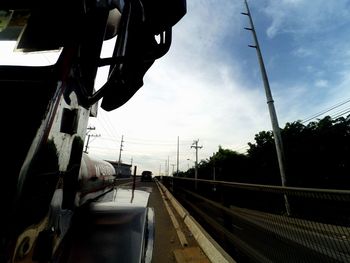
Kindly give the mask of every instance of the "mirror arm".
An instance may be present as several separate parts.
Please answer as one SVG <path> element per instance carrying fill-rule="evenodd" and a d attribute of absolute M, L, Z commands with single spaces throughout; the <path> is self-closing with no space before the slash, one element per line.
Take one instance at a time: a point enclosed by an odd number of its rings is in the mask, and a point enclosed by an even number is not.
<path fill-rule="evenodd" d="M 99 60 L 97 67 L 110 66 L 115 66 L 115 65 L 124 63 L 126 61 L 126 57 L 124 56 L 117 56 L 115 57 L 103 58 Z"/>

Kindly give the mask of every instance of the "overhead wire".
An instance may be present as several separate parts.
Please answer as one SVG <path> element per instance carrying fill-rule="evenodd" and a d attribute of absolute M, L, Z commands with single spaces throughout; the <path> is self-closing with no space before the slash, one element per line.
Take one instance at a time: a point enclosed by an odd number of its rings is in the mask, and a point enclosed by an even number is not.
<path fill-rule="evenodd" d="M 117 138 L 119 134 L 115 129 L 113 125 L 111 125 L 111 122 L 107 114 L 105 114 L 101 113 L 100 116 L 101 117 L 100 120 L 102 122 L 107 126 L 107 129 L 109 136 Z"/>
<path fill-rule="evenodd" d="M 302 121 L 301 122 L 302 124 L 307 122 L 311 121 L 311 120 L 323 115 L 328 112 L 329 112 L 346 104 L 350 102 L 350 98 L 349 98 L 344 101 L 338 103 L 326 109 L 312 115 L 306 118 Z"/>
<path fill-rule="evenodd" d="M 350 113 L 350 107 L 344 109 L 340 111 L 339 111 L 333 115 L 331 116 L 334 120 L 335 119 L 342 117 L 346 114 Z"/>
<path fill-rule="evenodd" d="M 350 108 L 349 108 L 345 111 L 344 111 L 337 115 L 331 118 L 336 119 L 337 119 L 341 117 L 344 117 L 345 114 L 350 114 Z"/>

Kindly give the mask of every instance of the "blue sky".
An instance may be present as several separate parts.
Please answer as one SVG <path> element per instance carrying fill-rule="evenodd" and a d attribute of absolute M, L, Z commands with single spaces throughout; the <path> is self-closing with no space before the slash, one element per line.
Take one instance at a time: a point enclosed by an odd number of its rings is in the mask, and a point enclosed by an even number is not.
<path fill-rule="evenodd" d="M 147 73 L 144 80 L 145 84 L 130 101 L 117 110 L 108 113 L 100 110 L 98 118 L 90 123 L 101 136 L 91 143 L 90 152 L 104 158 L 117 159 L 119 154 L 120 138 L 124 135 L 122 161 L 130 163 L 131 157 L 140 170 L 151 169 L 157 175 L 160 169 L 163 174 L 165 163 L 169 156 L 170 173 L 176 161 L 177 135 L 180 139 L 180 170 L 185 170 L 193 165 L 195 158 L 195 150 L 190 148 L 194 140 L 198 139 L 203 148 L 199 150 L 199 159 L 206 159 L 218 150 L 218 146 L 242 152 L 246 150 L 247 143 L 254 140 L 254 135 L 260 131 L 272 129 L 267 107 L 263 84 L 255 50 L 247 46 L 253 43 L 252 33 L 243 29 L 249 26 L 248 17 L 239 14 L 246 11 L 243 0 L 204 0 L 200 1 L 188 1 L 188 13 L 173 29 L 173 41 L 170 51 L 163 58 L 159 59 Z M 350 1 L 342 0 L 333 1 L 323 0 L 249 0 L 249 4 L 255 25 L 269 78 L 280 126 L 284 127 L 285 123 L 304 119 L 350 97 Z M 349 107 L 348 103 L 342 107 Z"/>
<path fill-rule="evenodd" d="M 102 135 L 91 140 L 89 153 L 97 157 L 112 160 L 118 160 L 121 135 L 124 135 L 122 160 L 128 164 L 133 158 L 133 164 L 138 166 L 138 170 L 152 170 L 155 174 L 164 173 L 165 163 L 169 159 L 170 173 L 176 161 L 177 137 L 180 137 L 180 170 L 185 170 L 194 165 L 195 151 L 191 147 L 193 141 L 198 139 L 203 148 L 199 150 L 199 159 L 206 159 L 218 150 L 218 146 L 242 152 L 246 151 L 248 142 L 254 141 L 254 135 L 263 130 L 271 130 L 271 126 L 262 79 L 255 50 L 247 46 L 253 43 L 252 33 L 243 29 L 249 26 L 248 18 L 239 13 L 246 11 L 243 0 L 187 0 L 188 11 L 186 15 L 173 29 L 173 43 L 168 53 L 154 63 L 144 77 L 144 86 L 124 105 L 115 111 L 109 112 L 99 109 L 98 117 L 90 119 L 90 125 L 97 128 L 90 133 Z M 285 123 L 303 119 L 350 98 L 350 0 L 248 0 L 255 25 L 270 82 L 280 126 L 284 127 Z M 102 85 L 107 70 L 103 68 L 96 82 L 98 86 Z M 350 108 L 348 103 L 328 113 L 332 115 L 344 108 Z M 105 55 L 111 51 L 111 44 L 105 44 Z M 51 59 L 47 56 L 36 59 L 46 62 Z M 5 59 L 0 52 L 0 59 Z"/>

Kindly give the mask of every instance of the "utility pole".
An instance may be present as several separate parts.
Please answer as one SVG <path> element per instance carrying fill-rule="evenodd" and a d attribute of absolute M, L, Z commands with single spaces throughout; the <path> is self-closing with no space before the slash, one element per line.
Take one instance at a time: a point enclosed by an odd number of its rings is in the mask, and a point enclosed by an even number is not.
<path fill-rule="evenodd" d="M 132 171 L 133 161 L 133 157 L 131 157 L 131 169 Z"/>
<path fill-rule="evenodd" d="M 197 186 L 198 170 L 198 149 L 200 149 L 204 146 L 198 146 L 199 139 L 198 139 L 194 141 L 191 147 L 191 148 L 195 148 L 196 152 L 195 168 L 195 188 L 197 191 Z"/>
<path fill-rule="evenodd" d="M 285 159 L 282 140 L 280 128 L 278 122 L 277 116 L 274 105 L 274 101 L 272 95 L 269 83 L 268 78 L 263 59 L 260 48 L 252 18 L 248 4 L 246 0 L 245 0 L 245 4 L 247 11 L 246 13 L 240 13 L 249 17 L 250 24 L 250 28 L 244 28 L 247 30 L 251 31 L 254 39 L 255 45 L 247 45 L 250 47 L 256 49 L 259 63 L 263 81 L 265 90 L 268 107 L 273 130 L 274 137 L 276 150 L 278 159 L 280 173 L 282 186 L 286 186 L 287 184 L 285 168 Z M 284 195 L 286 211 L 289 216 L 290 214 L 290 208 L 287 196 Z"/>
<path fill-rule="evenodd" d="M 167 176 L 169 176 L 170 166 L 169 161 L 169 157 L 168 155 L 167 166 Z"/>
<path fill-rule="evenodd" d="M 123 139 L 123 135 L 122 135 L 120 147 L 119 156 L 118 164 L 117 169 L 118 169 L 117 174 L 118 175 L 120 175 L 120 169 L 121 157 L 121 153 L 123 149 L 123 144 L 124 140 Z"/>
<path fill-rule="evenodd" d="M 175 164 L 171 164 L 172 166 L 172 174 L 174 177 L 174 168 Z"/>
<path fill-rule="evenodd" d="M 167 176 L 167 174 L 166 170 L 168 166 L 167 164 L 167 160 L 165 160 L 164 174 L 164 176 Z"/>
<path fill-rule="evenodd" d="M 87 133 L 87 141 L 85 147 L 84 153 L 88 154 L 88 146 L 90 141 L 90 137 L 100 137 L 100 135 L 94 134 L 93 135 L 88 133 L 92 130 L 94 130 L 97 128 L 93 127 L 88 127 L 87 130 L 88 130 Z"/>
<path fill-rule="evenodd" d="M 213 158 L 213 180 L 215 183 L 216 177 L 216 166 L 215 159 Z M 213 191 L 216 191 L 216 184 L 214 184 L 213 187 Z M 213 156 L 214 157 L 214 153 L 213 152 Z"/>
<path fill-rule="evenodd" d="M 91 134 L 90 136 L 90 134 L 86 135 L 88 136 L 87 141 L 85 147 L 84 153 L 88 154 L 88 151 L 87 151 L 90 139 Z"/>
<path fill-rule="evenodd" d="M 177 169 L 176 174 L 178 177 L 179 171 L 179 137 L 178 135 L 177 142 Z"/>

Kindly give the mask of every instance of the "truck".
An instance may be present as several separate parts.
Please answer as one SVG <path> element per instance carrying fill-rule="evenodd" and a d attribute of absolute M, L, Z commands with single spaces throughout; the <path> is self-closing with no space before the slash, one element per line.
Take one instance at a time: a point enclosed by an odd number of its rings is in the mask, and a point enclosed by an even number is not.
<path fill-rule="evenodd" d="M 3 101 L 7 105 L 3 111 L 3 138 L 7 138 L 2 148 L 4 153 L 1 159 L 2 174 L 0 196 L 2 203 L 2 222 L 0 226 L 0 262 L 64 262 L 63 256 L 69 243 L 69 239 L 72 223 L 77 218 L 83 220 L 90 217 L 84 212 L 89 211 L 96 217 L 100 215 L 97 208 L 93 209 L 88 205 L 93 202 L 84 202 L 84 206 L 78 201 L 82 189 L 80 176 L 83 148 L 89 118 L 97 116 L 99 107 L 107 111 L 115 110 L 128 101 L 143 84 L 143 77 L 155 61 L 167 53 L 171 45 L 172 27 L 186 14 L 186 0 L 159 1 L 135 0 L 65 0 L 57 1 L 35 0 L 2 0 L 0 4 L 0 83 Z M 98 68 L 109 65 L 109 76 L 101 88 L 97 89 L 94 84 Z M 113 55 L 107 58 L 100 58 L 101 49 L 106 40 L 116 38 Z M 37 54 L 46 54 L 44 61 L 38 61 Z M 106 194 L 108 189 L 113 190 L 113 184 L 106 184 Z M 105 213 L 118 213 L 113 208 Z M 48 53 L 56 55 L 48 60 Z M 31 58 L 23 64 L 24 58 Z M 13 60 L 6 58 L 15 55 Z"/>

